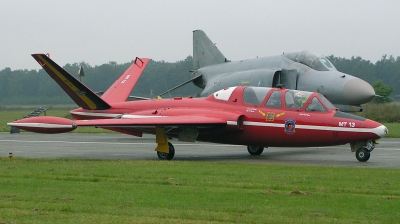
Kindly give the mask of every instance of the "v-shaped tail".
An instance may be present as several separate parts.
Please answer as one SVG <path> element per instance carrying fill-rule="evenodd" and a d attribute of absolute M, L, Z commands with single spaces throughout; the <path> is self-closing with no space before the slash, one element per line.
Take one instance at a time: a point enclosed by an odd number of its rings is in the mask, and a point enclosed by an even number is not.
<path fill-rule="evenodd" d="M 114 83 L 102 96 L 101 98 L 109 103 L 113 103 L 122 102 L 126 101 L 132 91 L 143 71 L 148 63 L 150 59 L 146 58 L 136 58 L 134 62 Z"/>
<path fill-rule="evenodd" d="M 35 59 L 43 68 L 59 85 L 72 99 L 76 104 L 84 109 L 97 110 L 103 110 L 111 108 L 110 103 L 125 102 L 138 80 L 150 59 L 146 58 L 136 58 L 135 62 L 124 72 L 104 94 L 100 97 L 69 73 L 44 54 L 31 54 Z"/>
<path fill-rule="evenodd" d="M 96 110 L 102 110 L 111 108 L 111 106 L 86 86 L 65 70 L 44 54 L 32 54 L 33 57 L 43 68 L 59 85 L 71 98 L 77 105 L 85 109 Z"/>

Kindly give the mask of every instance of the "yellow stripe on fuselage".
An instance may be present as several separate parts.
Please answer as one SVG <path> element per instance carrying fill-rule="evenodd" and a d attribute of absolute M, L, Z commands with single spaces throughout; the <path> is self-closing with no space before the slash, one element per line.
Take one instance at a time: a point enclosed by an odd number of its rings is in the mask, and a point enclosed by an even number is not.
<path fill-rule="evenodd" d="M 55 68 L 49 63 L 48 65 L 47 62 L 41 55 L 38 55 L 39 59 L 41 60 L 43 64 L 46 64 L 43 66 L 46 66 L 53 71 L 54 74 L 58 76 L 58 78 L 66 84 L 75 94 L 85 102 L 90 109 L 95 110 L 97 107 L 95 103 L 85 95 L 83 94 L 78 94 L 78 93 L 80 90 L 75 86 L 66 78 Z"/>

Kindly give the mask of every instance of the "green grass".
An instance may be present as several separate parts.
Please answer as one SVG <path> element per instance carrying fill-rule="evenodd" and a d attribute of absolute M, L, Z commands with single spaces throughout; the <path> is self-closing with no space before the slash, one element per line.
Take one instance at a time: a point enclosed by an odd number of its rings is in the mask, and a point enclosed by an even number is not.
<path fill-rule="evenodd" d="M 371 103 L 364 105 L 364 109 L 363 112 L 357 113 L 353 113 L 359 116 L 364 117 L 383 123 L 385 122 L 390 123 L 396 123 L 400 122 L 400 103 L 398 102 L 393 102 L 391 103 L 381 104 L 377 104 Z"/>
<path fill-rule="evenodd" d="M 389 132 L 389 134 L 385 137 L 392 138 L 400 138 L 400 123 L 383 123 L 383 125 L 384 125 L 388 128 Z"/>
<path fill-rule="evenodd" d="M 0 223 L 397 223 L 400 218 L 398 210 L 400 206 L 400 169 L 341 168 L 248 164 L 212 163 L 169 161 L 114 161 L 63 159 L 16 159 L 11 162 L 6 158 L 0 158 Z"/>

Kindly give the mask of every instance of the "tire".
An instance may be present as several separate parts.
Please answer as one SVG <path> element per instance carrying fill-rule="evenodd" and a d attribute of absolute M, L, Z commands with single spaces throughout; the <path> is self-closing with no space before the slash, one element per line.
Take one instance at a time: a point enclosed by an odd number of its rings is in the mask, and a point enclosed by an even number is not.
<path fill-rule="evenodd" d="M 264 147 L 256 146 L 247 146 L 247 149 L 250 155 L 258 155 L 262 154 L 262 153 L 264 149 Z"/>
<path fill-rule="evenodd" d="M 361 162 L 365 162 L 369 160 L 370 156 L 370 152 L 367 149 L 363 148 L 359 148 L 356 152 L 356 156 L 357 160 Z"/>
<path fill-rule="evenodd" d="M 157 152 L 157 155 L 160 160 L 172 160 L 174 158 L 175 152 L 174 146 L 169 142 L 168 141 L 169 149 L 169 153 L 159 152 Z"/>
<path fill-rule="evenodd" d="M 20 133 L 20 129 L 12 126 L 10 130 L 10 134 L 19 133 Z"/>

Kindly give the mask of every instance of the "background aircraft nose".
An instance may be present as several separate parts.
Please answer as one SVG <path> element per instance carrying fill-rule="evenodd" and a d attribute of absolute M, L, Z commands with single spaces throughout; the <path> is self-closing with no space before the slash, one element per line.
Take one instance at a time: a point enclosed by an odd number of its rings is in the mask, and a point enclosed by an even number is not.
<path fill-rule="evenodd" d="M 367 103 L 371 101 L 374 97 L 375 96 L 375 92 L 372 86 L 368 83 L 358 78 L 356 78 L 348 81 L 345 85 L 343 89 L 343 94 L 344 98 L 350 106 L 351 105 L 359 105 Z"/>

